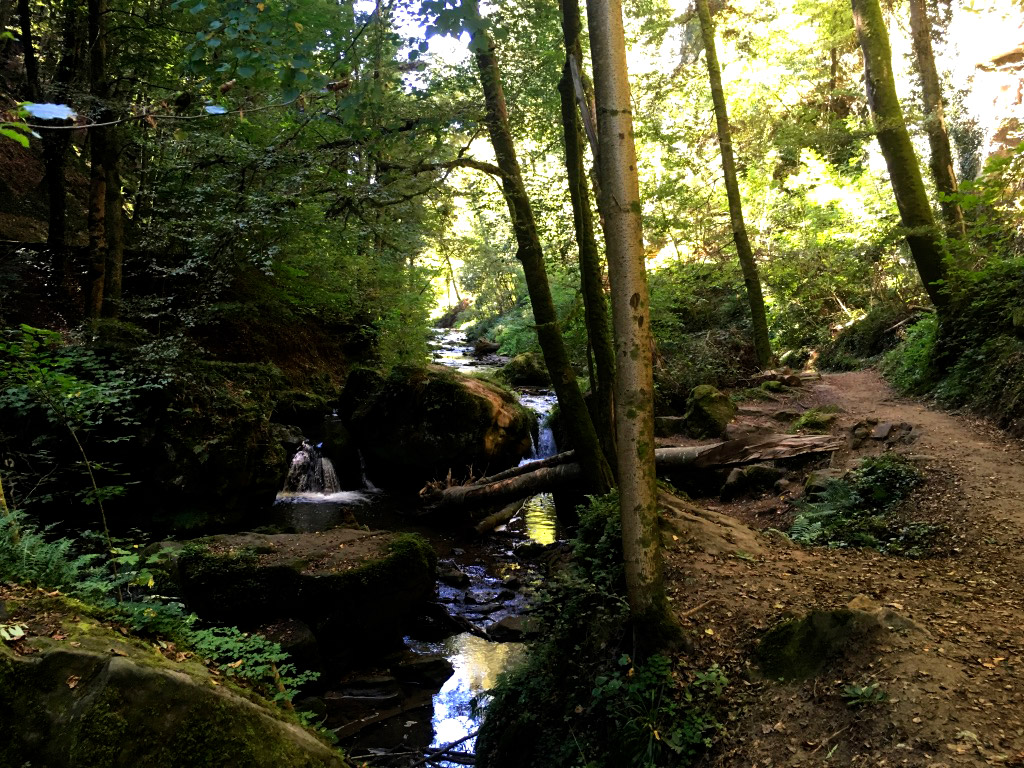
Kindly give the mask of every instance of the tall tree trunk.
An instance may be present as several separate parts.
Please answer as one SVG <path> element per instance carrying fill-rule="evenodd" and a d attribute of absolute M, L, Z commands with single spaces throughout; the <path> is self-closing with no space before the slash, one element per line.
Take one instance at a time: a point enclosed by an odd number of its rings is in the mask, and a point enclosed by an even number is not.
<path fill-rule="evenodd" d="M 879 0 L 852 0 L 853 19 L 864 57 L 867 100 L 874 121 L 877 138 L 890 175 L 890 179 L 906 234 L 907 243 L 924 286 L 941 319 L 949 309 L 949 300 L 942 287 L 947 275 L 937 227 L 923 182 L 919 164 L 910 139 L 896 91 L 892 70 L 891 50 Z"/>
<path fill-rule="evenodd" d="M 600 258 L 596 241 L 586 173 L 584 165 L 585 139 L 575 94 L 572 63 L 582 67 L 580 36 L 580 8 L 578 0 L 561 0 L 563 38 L 566 51 L 566 58 L 559 86 L 567 178 L 579 256 L 586 325 L 594 360 L 592 382 L 595 423 L 605 454 L 610 461 L 614 461 L 615 449 L 613 426 L 614 349 L 602 279 Z"/>
<path fill-rule="evenodd" d="M 931 40 L 931 29 L 925 0 L 909 0 L 910 20 L 914 49 L 921 82 L 926 131 L 930 147 L 930 170 L 940 198 L 940 206 L 950 234 L 955 237 L 964 238 L 966 234 L 962 210 L 955 197 L 958 187 L 947 130 L 945 125 L 940 83 L 935 63 Z"/>
<path fill-rule="evenodd" d="M 757 267 L 747 233 L 742 211 L 742 204 L 731 139 L 731 134 L 714 37 L 714 29 L 707 0 L 696 0 L 715 114 L 733 236 L 742 270 L 751 315 L 753 341 L 758 364 L 763 369 L 771 367 L 772 355 L 768 332 L 765 306 Z"/>
<path fill-rule="evenodd" d="M 652 337 L 642 231 L 641 210 L 621 4 L 620 0 L 587 0 L 598 122 L 598 173 L 600 180 L 604 232 L 611 288 L 616 359 L 615 415 L 625 570 L 630 611 L 642 649 L 649 650 L 658 646 L 678 628 L 666 602 L 662 571 L 654 455 Z"/>
<path fill-rule="evenodd" d="M 67 282 L 66 220 L 67 216 L 65 169 L 67 153 L 71 139 L 71 132 L 67 130 L 43 130 L 44 184 L 48 199 L 48 230 L 47 241 L 51 254 L 51 264 L 56 288 L 63 293 L 68 287 Z M 78 54 L 78 18 L 76 2 L 66 2 L 63 35 L 63 48 L 54 79 L 54 98 L 61 102 L 67 97 L 66 90 L 80 64 Z M 71 121 L 60 121 L 59 125 L 70 125 Z"/>
<path fill-rule="evenodd" d="M 103 316 L 108 317 L 119 317 L 122 297 L 122 280 L 124 245 L 123 198 L 121 190 L 121 178 L 119 170 L 119 158 L 120 148 L 115 130 L 110 128 L 107 138 L 107 155 L 105 163 L 105 225 L 107 246 L 104 275 Z"/>
<path fill-rule="evenodd" d="M 506 105 L 493 40 L 481 23 L 473 36 L 473 49 L 485 99 L 485 120 L 502 178 L 503 193 L 508 207 L 517 244 L 517 257 L 522 265 L 533 311 L 538 339 L 558 400 L 565 423 L 583 466 L 589 493 L 605 493 L 613 486 L 613 476 L 577 383 L 562 337 L 547 277 L 542 248 L 518 162 L 508 122 Z"/>
<path fill-rule="evenodd" d="M 35 102 L 39 101 L 40 95 L 40 88 L 38 70 L 38 65 L 32 31 L 31 16 L 29 0 L 18 0 L 18 8 L 24 64 L 26 76 L 26 96 L 28 101 Z"/>
<path fill-rule="evenodd" d="M 89 290 L 86 313 L 93 320 L 98 319 L 102 313 L 105 284 L 105 274 L 108 245 L 106 227 L 107 194 L 108 128 L 103 125 L 89 129 L 90 153 L 90 187 L 88 211 L 89 249 L 89 268 L 88 272 Z M 106 0 L 88 0 L 88 30 L 90 54 L 89 75 L 90 91 L 95 101 L 94 111 L 99 123 L 106 122 L 110 115 L 106 100 L 108 96 L 108 86 L 106 78 Z"/>

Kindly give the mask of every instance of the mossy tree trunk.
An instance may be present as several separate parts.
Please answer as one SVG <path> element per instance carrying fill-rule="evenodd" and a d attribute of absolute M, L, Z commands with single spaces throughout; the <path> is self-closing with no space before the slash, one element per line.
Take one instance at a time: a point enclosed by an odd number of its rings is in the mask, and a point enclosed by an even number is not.
<path fill-rule="evenodd" d="M 594 373 L 591 384 L 594 397 L 594 420 L 605 454 L 611 462 L 615 460 L 615 445 L 613 428 L 614 347 L 608 319 L 608 309 L 602 283 L 602 273 L 584 163 L 585 139 L 576 101 L 572 62 L 582 66 L 580 11 L 578 0 L 562 0 L 560 6 L 566 58 L 559 86 L 567 178 L 579 256 L 586 325 L 594 360 Z"/>
<path fill-rule="evenodd" d="M 746 230 L 731 138 L 731 133 L 714 38 L 714 29 L 707 0 L 696 0 L 696 4 L 706 56 L 706 61 L 714 108 L 733 236 L 742 270 L 752 321 L 753 342 L 758 363 L 761 368 L 770 368 L 773 358 L 770 345 L 763 294 L 756 263 Z"/>
<path fill-rule="evenodd" d="M 926 133 L 929 141 L 930 155 L 929 167 L 940 198 L 940 206 L 950 234 L 955 237 L 964 238 L 966 234 L 962 210 L 956 198 L 958 187 L 947 130 L 945 124 L 940 82 L 935 63 L 931 40 L 931 28 L 925 0 L 909 0 L 910 21 L 917 67 L 921 81 Z"/>
<path fill-rule="evenodd" d="M 562 415 L 583 467 L 588 491 L 592 493 L 605 493 L 613 486 L 613 474 L 602 450 L 598 436 L 577 383 L 561 333 L 547 277 L 544 257 L 531 206 L 523 180 L 508 122 L 507 110 L 494 43 L 481 21 L 476 27 L 472 47 L 485 99 L 485 121 L 501 174 L 503 192 L 509 212 L 517 245 L 517 257 L 523 268 L 536 326 L 538 339 L 558 400 Z M 467 12 L 479 15 L 474 3 Z"/>
<path fill-rule="evenodd" d="M 894 83 L 891 49 L 879 0 L 852 0 L 853 20 L 864 57 L 866 92 L 878 141 L 889 172 L 891 183 L 905 230 L 907 242 L 922 282 L 941 319 L 948 312 L 949 300 L 942 287 L 948 276 L 938 230 L 926 192 L 917 158 L 908 133 Z"/>
<path fill-rule="evenodd" d="M 615 410 L 620 503 L 627 591 L 631 614 L 642 649 L 656 648 L 677 627 L 665 597 L 659 533 L 654 449 L 652 339 L 645 265 L 640 201 L 621 4 L 620 0 L 587 0 L 597 110 L 598 164 L 605 241 L 611 287 L 616 362 Z"/>

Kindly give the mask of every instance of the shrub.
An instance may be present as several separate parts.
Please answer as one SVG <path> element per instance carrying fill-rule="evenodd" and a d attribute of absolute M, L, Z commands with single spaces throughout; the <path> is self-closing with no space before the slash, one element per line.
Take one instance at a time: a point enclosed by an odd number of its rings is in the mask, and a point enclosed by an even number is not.
<path fill-rule="evenodd" d="M 882 371 L 891 384 L 902 394 L 924 394 L 934 386 L 936 376 L 932 366 L 932 359 L 938 332 L 938 317 L 934 314 L 926 314 L 906 330 L 903 341 L 896 347 L 885 354 L 882 363 Z"/>

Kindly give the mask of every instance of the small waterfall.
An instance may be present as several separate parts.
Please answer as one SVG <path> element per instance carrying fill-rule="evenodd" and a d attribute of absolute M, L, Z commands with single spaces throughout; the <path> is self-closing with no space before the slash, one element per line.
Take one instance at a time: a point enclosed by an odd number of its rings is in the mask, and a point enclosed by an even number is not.
<path fill-rule="evenodd" d="M 294 456 L 285 483 L 284 492 L 331 494 L 340 492 L 340 485 L 335 471 L 332 462 L 321 454 L 318 447 L 305 440 Z"/>
<path fill-rule="evenodd" d="M 552 392 L 545 390 L 534 390 L 532 391 L 521 391 L 520 396 L 520 403 L 535 412 L 538 416 L 539 426 L 537 437 L 532 439 L 532 448 L 531 455 L 520 463 L 523 464 L 553 456 L 557 451 L 554 434 L 547 422 L 551 411 L 558 400 Z"/>
<path fill-rule="evenodd" d="M 539 426 L 538 440 L 534 446 L 532 459 L 542 459 L 554 456 L 557 451 L 555 441 L 553 430 L 547 424 L 546 420 Z"/>

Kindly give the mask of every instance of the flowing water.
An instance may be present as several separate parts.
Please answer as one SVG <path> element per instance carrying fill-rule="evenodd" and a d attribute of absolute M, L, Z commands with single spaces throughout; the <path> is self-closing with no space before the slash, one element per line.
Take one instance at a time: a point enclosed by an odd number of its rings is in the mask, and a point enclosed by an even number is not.
<path fill-rule="evenodd" d="M 360 524 L 375 529 L 414 531 L 428 539 L 440 555 L 442 566 L 460 570 L 468 576 L 468 585 L 457 587 L 438 584 L 438 600 L 452 614 L 463 618 L 482 628 L 527 609 L 530 591 L 539 583 L 539 575 L 515 556 L 515 546 L 526 541 L 546 546 L 558 541 L 559 535 L 552 498 L 547 493 L 528 500 L 515 518 L 482 541 L 468 541 L 452 533 L 416 524 L 415 510 L 364 482 L 364 488 L 341 490 L 331 462 L 320 453 L 319 446 L 305 442 L 294 457 L 285 487 L 275 505 L 274 523 L 301 533 L 311 533 L 342 525 Z M 490 641 L 467 632 L 433 643 L 406 637 L 407 648 L 414 653 L 447 658 L 455 672 L 431 698 L 429 706 L 408 705 L 395 717 L 368 727 L 347 743 L 351 750 L 381 757 L 409 747 L 434 750 L 462 740 L 452 753 L 472 754 L 487 691 L 523 651 L 520 643 Z M 462 333 L 437 329 L 435 333 L 433 361 L 466 373 L 498 368 L 502 360 L 494 357 L 482 362 L 474 359 Z M 552 456 L 556 450 L 553 434 L 545 422 L 557 399 L 548 389 L 525 389 L 518 392 L 521 404 L 537 412 L 539 424 L 531 455 L 523 463 Z M 465 764 L 465 758 L 431 763 L 449 768 Z"/>

